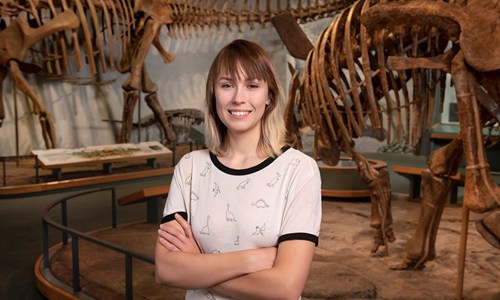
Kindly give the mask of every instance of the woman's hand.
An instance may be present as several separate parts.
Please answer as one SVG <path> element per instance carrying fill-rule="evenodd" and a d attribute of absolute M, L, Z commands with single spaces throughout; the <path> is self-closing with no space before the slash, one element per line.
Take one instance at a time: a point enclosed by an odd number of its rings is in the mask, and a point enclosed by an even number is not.
<path fill-rule="evenodd" d="M 277 247 L 266 247 L 264 248 L 254 249 L 252 254 L 250 263 L 253 268 L 250 272 L 255 272 L 267 269 L 271 269 L 274 265 L 277 254 Z"/>
<path fill-rule="evenodd" d="M 179 214 L 175 214 L 175 221 L 171 221 L 160 225 L 158 232 L 160 244 L 170 251 L 178 251 L 196 253 L 201 253 L 198 245 L 193 235 L 191 227 L 189 223 L 185 220 Z"/>

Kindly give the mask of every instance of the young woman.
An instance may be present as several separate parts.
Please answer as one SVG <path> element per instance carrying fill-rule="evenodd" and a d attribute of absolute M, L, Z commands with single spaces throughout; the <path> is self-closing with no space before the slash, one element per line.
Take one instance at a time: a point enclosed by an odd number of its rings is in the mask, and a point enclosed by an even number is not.
<path fill-rule="evenodd" d="M 258 45 L 250 41 L 236 40 L 225 47 L 218 53 L 209 71 L 206 88 L 206 133 L 208 149 L 194 151 L 185 155 L 176 166 L 159 231 L 155 257 L 156 278 L 159 283 L 188 289 L 185 299 L 299 299 L 307 279 L 319 233 L 321 218 L 321 180 L 317 163 L 307 155 L 285 145 L 284 100 L 274 67 L 268 54 Z"/>

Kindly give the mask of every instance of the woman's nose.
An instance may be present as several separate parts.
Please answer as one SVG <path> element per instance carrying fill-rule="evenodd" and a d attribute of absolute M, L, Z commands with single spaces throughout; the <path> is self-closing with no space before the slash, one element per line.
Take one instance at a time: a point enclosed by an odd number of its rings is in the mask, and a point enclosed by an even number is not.
<path fill-rule="evenodd" d="M 236 88 L 235 91 L 232 103 L 243 103 L 246 101 L 247 93 L 243 90 L 245 89 L 240 88 Z"/>

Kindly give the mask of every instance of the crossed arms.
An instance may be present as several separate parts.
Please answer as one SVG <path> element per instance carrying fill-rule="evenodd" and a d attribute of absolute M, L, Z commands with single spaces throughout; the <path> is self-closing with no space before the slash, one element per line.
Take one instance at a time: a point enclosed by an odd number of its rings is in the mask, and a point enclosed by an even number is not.
<path fill-rule="evenodd" d="M 291 240 L 280 243 L 278 247 L 272 247 L 215 254 L 204 254 L 200 251 L 190 226 L 180 215 L 176 214 L 175 220 L 160 225 L 156 246 L 155 259 L 155 274 L 157 282 L 171 286 L 189 289 L 207 288 L 221 295 L 241 299 L 299 299 L 307 279 L 314 252 L 314 242 L 302 240 Z"/>

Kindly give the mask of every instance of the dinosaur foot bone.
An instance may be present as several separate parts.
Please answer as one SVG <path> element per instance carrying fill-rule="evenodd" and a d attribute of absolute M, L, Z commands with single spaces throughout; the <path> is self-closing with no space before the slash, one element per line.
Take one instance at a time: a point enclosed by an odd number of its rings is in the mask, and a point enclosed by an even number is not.
<path fill-rule="evenodd" d="M 411 260 L 404 260 L 403 262 L 393 265 L 392 264 L 389 268 L 392 270 L 421 270 L 425 268 L 425 264 L 420 262 L 418 262 Z"/>
<path fill-rule="evenodd" d="M 408 241 L 406 248 L 406 257 L 400 265 L 394 267 L 394 269 L 418 269 L 423 268 L 425 262 L 434 259 L 436 255 L 435 244 L 437 234 L 442 214 L 451 186 L 451 179 L 448 177 L 443 177 L 433 174 L 430 169 L 426 169 L 422 174 L 422 185 L 423 193 L 419 219 L 414 235 Z"/>
<path fill-rule="evenodd" d="M 472 212 L 481 213 L 497 209 L 500 203 L 500 187 L 498 187 L 491 177 L 488 167 L 481 168 L 472 166 L 473 167 L 467 167 L 466 172 L 466 180 L 464 192 L 464 203 Z"/>
<path fill-rule="evenodd" d="M 496 209 L 481 220 L 476 221 L 476 228 L 481 235 L 492 245 L 500 250 L 500 209 Z"/>
<path fill-rule="evenodd" d="M 381 227 L 375 229 L 374 232 L 374 241 L 373 245 L 371 249 L 371 254 L 374 256 L 388 256 L 388 247 L 387 242 L 390 243 L 395 242 L 396 238 L 393 231 L 392 226 L 388 227 L 386 227 L 383 232 Z M 384 251 L 382 252 L 378 252 L 380 246 L 384 246 Z M 384 237 L 385 235 L 385 239 L 384 241 Z"/>

